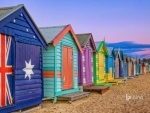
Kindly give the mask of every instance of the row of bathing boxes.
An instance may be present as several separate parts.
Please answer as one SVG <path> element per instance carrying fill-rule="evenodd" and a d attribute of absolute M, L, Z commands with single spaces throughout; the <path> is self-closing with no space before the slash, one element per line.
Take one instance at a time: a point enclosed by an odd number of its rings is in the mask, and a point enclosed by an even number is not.
<path fill-rule="evenodd" d="M 111 47 L 107 47 L 104 40 L 100 42 L 94 42 L 94 39 L 91 33 L 79 34 L 75 34 L 71 26 L 71 25 L 44 27 L 38 28 L 31 16 L 27 10 L 24 5 L 16 5 L 18 6 L 0 8 L 0 113 L 5 113 L 23 109 L 36 105 L 41 104 L 43 99 L 53 99 L 53 103 L 59 100 L 69 100 L 69 102 L 80 98 L 86 96 L 88 96 L 91 91 L 97 91 L 103 94 L 114 84 L 124 83 L 125 80 L 129 78 L 133 78 L 137 75 L 145 74 L 146 72 L 150 70 L 141 60 L 136 58 L 132 58 L 126 55 L 120 50 L 115 50 Z"/>

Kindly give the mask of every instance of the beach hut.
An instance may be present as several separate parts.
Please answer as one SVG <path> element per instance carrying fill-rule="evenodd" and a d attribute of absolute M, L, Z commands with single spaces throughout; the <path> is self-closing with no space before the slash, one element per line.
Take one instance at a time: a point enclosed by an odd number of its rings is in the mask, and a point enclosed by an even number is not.
<path fill-rule="evenodd" d="M 136 76 L 136 58 L 134 58 L 134 76 Z"/>
<path fill-rule="evenodd" d="M 139 75 L 140 73 L 140 69 L 139 60 L 140 59 L 136 58 L 136 75 Z"/>
<path fill-rule="evenodd" d="M 96 52 L 96 48 L 95 43 L 93 37 L 91 33 L 86 33 L 84 34 L 76 34 L 78 40 L 82 48 L 83 52 L 83 54 L 80 53 L 82 52 L 78 52 L 78 75 L 79 73 L 78 78 L 78 82 L 79 86 L 86 86 L 94 83 L 93 78 L 93 53 Z"/>
<path fill-rule="evenodd" d="M 42 103 L 43 93 L 43 81 L 42 66 L 43 68 L 42 61 L 42 46 L 46 48 L 46 43 L 43 37 L 32 18 L 27 10 L 24 5 L 16 5 L 18 6 L 6 7 L 0 8 L 0 63 L 0 113 L 6 113 L 37 105 Z"/>
<path fill-rule="evenodd" d="M 43 27 L 41 27 L 40 30 L 44 36 L 48 45 L 48 50 L 43 50 L 43 60 L 44 80 L 44 97 L 47 98 L 52 98 L 55 100 L 52 102 L 55 102 L 60 99 L 64 100 L 65 99 L 73 99 L 73 93 L 77 92 L 79 91 L 78 82 L 78 52 L 79 50 L 82 54 L 83 52 L 82 48 L 81 46 L 71 26 L 72 25 L 65 25 L 61 26 Z M 78 93 L 74 94 L 74 96 L 77 96 L 79 94 L 80 94 L 79 97 L 83 96 L 82 94 Z"/>
<path fill-rule="evenodd" d="M 107 47 L 108 53 L 109 54 L 108 59 L 108 71 L 109 69 L 108 78 L 107 76 L 108 81 L 114 79 L 114 64 L 115 52 L 113 48 L 114 47 Z"/>
<path fill-rule="evenodd" d="M 148 63 L 148 72 L 150 72 L 150 63 Z"/>
<path fill-rule="evenodd" d="M 123 61 L 124 67 L 123 65 L 124 69 L 123 67 L 124 77 L 127 78 L 128 74 L 128 60 L 127 55 L 123 55 Z"/>
<path fill-rule="evenodd" d="M 109 69 L 107 76 L 106 75 L 107 83 L 116 83 L 118 86 L 118 82 L 119 83 L 123 81 L 120 79 L 114 79 L 114 64 L 115 52 L 113 48 L 114 47 L 107 47 L 108 53 L 108 71 Z"/>
<path fill-rule="evenodd" d="M 131 61 L 131 57 L 129 56 L 127 57 L 128 63 L 128 77 L 132 76 L 131 75 L 131 68 L 132 66 Z"/>
<path fill-rule="evenodd" d="M 139 72 L 141 76 L 142 74 L 142 61 L 143 60 L 139 59 Z"/>
<path fill-rule="evenodd" d="M 118 51 L 120 55 L 119 66 L 119 76 L 120 78 L 124 78 L 124 71 L 123 73 L 124 67 L 123 55 L 123 51 L 120 50 Z"/>
<path fill-rule="evenodd" d="M 83 54 L 80 53 L 82 52 L 78 52 L 78 55 L 79 59 L 78 57 L 79 73 L 78 77 L 79 87 L 80 91 L 96 91 L 101 92 L 101 94 L 105 93 L 105 92 L 110 89 L 109 88 L 108 86 L 94 86 L 93 75 L 94 75 L 93 68 L 93 52 L 94 54 L 97 50 L 96 51 L 96 46 L 92 35 L 91 33 L 88 33 L 84 34 L 76 34 L 77 38 L 78 39 L 83 51 Z"/>
<path fill-rule="evenodd" d="M 147 72 L 148 74 L 148 63 L 145 63 L 146 74 Z"/>
<path fill-rule="evenodd" d="M 142 62 L 142 74 L 146 74 L 146 63 L 144 62 Z"/>
<path fill-rule="evenodd" d="M 123 52 L 120 50 L 115 50 L 115 78 L 124 78 L 123 73 Z"/>
<path fill-rule="evenodd" d="M 97 51 L 98 52 L 94 53 L 94 85 L 96 86 L 101 85 L 112 86 L 112 84 L 110 83 L 106 83 L 106 74 L 108 74 L 108 53 L 107 48 L 105 42 L 106 41 L 103 41 L 99 42 L 95 42 L 95 43 L 97 50 Z"/>
<path fill-rule="evenodd" d="M 134 74 L 134 62 L 132 57 L 131 59 L 131 76 L 135 75 Z"/>

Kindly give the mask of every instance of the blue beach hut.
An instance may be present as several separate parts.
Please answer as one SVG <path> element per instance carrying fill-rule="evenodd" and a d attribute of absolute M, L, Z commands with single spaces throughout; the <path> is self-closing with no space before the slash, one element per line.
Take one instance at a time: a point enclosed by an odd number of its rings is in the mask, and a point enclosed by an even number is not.
<path fill-rule="evenodd" d="M 0 63 L 0 113 L 6 113 L 18 110 L 36 105 L 42 103 L 43 93 L 43 81 L 42 66 L 43 68 L 42 61 L 42 47 L 46 47 L 46 43 L 43 37 L 32 18 L 27 10 L 24 5 L 16 5 L 18 6 L 0 8 Z"/>

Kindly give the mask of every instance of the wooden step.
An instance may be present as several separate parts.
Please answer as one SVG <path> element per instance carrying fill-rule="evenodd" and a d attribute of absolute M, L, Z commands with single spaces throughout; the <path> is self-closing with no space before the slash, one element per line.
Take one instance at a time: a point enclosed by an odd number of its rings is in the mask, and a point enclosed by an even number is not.
<path fill-rule="evenodd" d="M 91 92 L 92 91 L 96 91 L 101 93 L 99 94 L 104 94 L 105 92 L 109 90 L 109 86 L 90 86 L 92 87 L 88 87 L 84 88 L 84 91 L 90 91 Z"/>
<path fill-rule="evenodd" d="M 70 104 L 71 103 L 73 102 L 71 101 L 74 101 L 84 97 L 88 97 L 90 93 L 91 92 L 74 92 L 76 93 L 71 93 L 63 95 L 57 97 L 58 100 L 68 100 Z"/>

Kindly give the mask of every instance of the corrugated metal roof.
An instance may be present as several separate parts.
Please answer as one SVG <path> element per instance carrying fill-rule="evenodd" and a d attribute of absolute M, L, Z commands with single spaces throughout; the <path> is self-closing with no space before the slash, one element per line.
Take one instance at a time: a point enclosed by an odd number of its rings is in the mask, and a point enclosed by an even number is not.
<path fill-rule="evenodd" d="M 100 42 L 95 42 L 96 48 L 97 50 L 99 46 L 102 41 L 98 41 Z"/>
<path fill-rule="evenodd" d="M 40 34 L 44 40 L 46 44 L 46 41 L 44 37 L 41 33 L 36 24 L 29 13 L 25 6 L 22 4 L 20 4 L 16 6 L 6 7 L 0 8 L 0 21 L 1 21 L 10 15 L 13 14 L 13 13 L 21 8 L 24 8 L 27 13 L 29 17 L 33 23 L 37 30 Z M 46 49 L 46 45 L 42 45 L 45 47 Z"/>
<path fill-rule="evenodd" d="M 89 39 L 90 39 L 91 35 L 91 33 L 86 33 L 84 34 L 76 34 L 76 35 L 81 46 L 85 46 Z"/>
<path fill-rule="evenodd" d="M 63 29 L 67 26 L 69 25 L 63 25 L 61 26 L 57 26 L 45 27 L 41 27 L 39 28 L 45 38 L 48 43 L 52 43 L 51 42 Z"/>
<path fill-rule="evenodd" d="M 4 19 L 5 18 L 19 9 L 25 5 L 21 4 L 19 5 L 10 7 L 6 7 L 0 8 L 0 21 Z"/>

